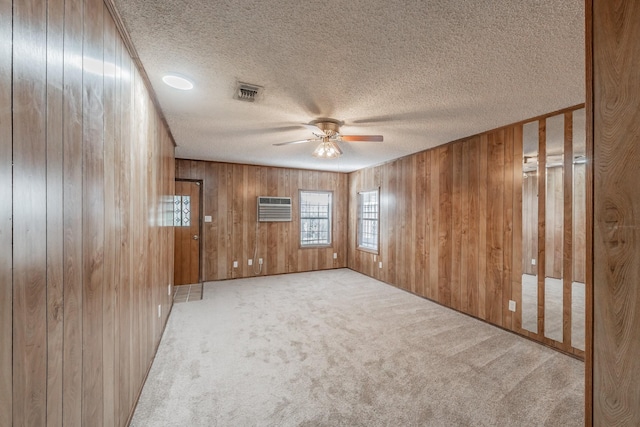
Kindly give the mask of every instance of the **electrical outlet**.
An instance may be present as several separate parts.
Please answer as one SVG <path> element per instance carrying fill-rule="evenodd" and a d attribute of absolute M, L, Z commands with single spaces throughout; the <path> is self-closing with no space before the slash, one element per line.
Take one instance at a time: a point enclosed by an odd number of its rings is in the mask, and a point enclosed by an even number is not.
<path fill-rule="evenodd" d="M 238 268 L 238 261 L 233 261 L 233 268 Z"/>
<path fill-rule="evenodd" d="M 158 305 L 158 318 L 162 317 L 161 316 L 161 305 Z"/>
<path fill-rule="evenodd" d="M 508 307 L 510 311 L 515 312 L 516 310 L 516 302 L 512 300 L 509 300 L 509 305 Z"/>
<path fill-rule="evenodd" d="M 259 258 L 259 260 L 258 260 L 260 265 L 264 264 L 263 263 L 263 258 Z"/>
<path fill-rule="evenodd" d="M 168 287 L 168 296 L 171 296 L 171 284 L 169 284 Z"/>
<path fill-rule="evenodd" d="M 379 269 L 382 269 L 382 261 L 381 261 L 377 264 L 379 265 Z"/>
<path fill-rule="evenodd" d="M 338 254 L 337 253 L 333 253 L 333 259 L 337 259 L 338 258 Z"/>
<path fill-rule="evenodd" d="M 248 265 L 251 266 L 253 265 L 253 261 L 252 259 L 248 259 Z"/>
<path fill-rule="evenodd" d="M 536 265 L 536 259 L 532 259 L 531 262 L 532 265 Z"/>

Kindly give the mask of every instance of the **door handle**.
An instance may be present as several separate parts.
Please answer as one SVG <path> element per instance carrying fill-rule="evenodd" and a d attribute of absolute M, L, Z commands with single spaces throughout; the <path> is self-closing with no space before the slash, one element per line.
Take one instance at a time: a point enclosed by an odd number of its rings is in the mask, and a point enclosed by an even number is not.
<path fill-rule="evenodd" d="M 199 238 L 199 236 L 197 235 L 193 235 L 193 240 L 198 240 Z"/>

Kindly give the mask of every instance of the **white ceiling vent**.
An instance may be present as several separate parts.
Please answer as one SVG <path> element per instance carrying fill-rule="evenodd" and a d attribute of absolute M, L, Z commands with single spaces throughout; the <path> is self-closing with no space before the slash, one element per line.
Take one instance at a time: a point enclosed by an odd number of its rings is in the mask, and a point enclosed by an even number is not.
<path fill-rule="evenodd" d="M 256 85 L 239 82 L 238 81 L 234 98 L 243 101 L 250 102 L 254 102 L 258 99 L 262 92 L 263 87 Z"/>

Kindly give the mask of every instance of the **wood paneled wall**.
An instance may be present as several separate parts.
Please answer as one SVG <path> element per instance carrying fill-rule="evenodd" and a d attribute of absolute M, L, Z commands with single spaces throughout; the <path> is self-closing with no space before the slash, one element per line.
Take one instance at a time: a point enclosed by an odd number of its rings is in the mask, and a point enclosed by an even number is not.
<path fill-rule="evenodd" d="M 0 9 L 0 139 L 0 425 L 59 426 L 102 426 L 125 425 L 134 406 L 172 304 L 167 290 L 173 276 L 172 200 L 174 177 L 172 140 L 154 107 L 149 94 L 102 0 L 1 0 Z"/>
<path fill-rule="evenodd" d="M 539 293 L 541 301 L 540 332 L 544 323 L 544 272 L 547 267 L 558 277 L 571 275 L 571 252 L 577 245 L 564 245 L 566 235 L 571 240 L 572 223 L 562 219 L 571 219 L 571 195 L 567 190 L 562 168 L 549 168 L 543 179 L 535 173 L 529 173 L 526 180 L 523 175 L 523 127 L 520 123 L 458 141 L 374 167 L 351 173 L 349 181 L 350 192 L 349 217 L 348 264 L 350 268 L 463 312 L 580 356 L 582 352 L 571 347 L 570 342 L 557 343 L 545 338 L 542 332 L 536 335 L 521 329 L 521 282 L 523 272 L 542 277 Z M 374 254 L 356 249 L 357 223 L 357 192 L 380 187 L 380 251 Z M 565 324 L 571 325 L 571 299 L 568 295 L 564 298 Z M 539 122 L 540 152 L 544 152 L 545 130 L 545 116 Z M 515 313 L 508 310 L 509 299 L 519 304 Z M 554 196 L 551 201 L 541 202 L 547 191 Z M 571 117 L 572 108 L 549 115 L 566 113 L 564 117 Z M 571 122 L 565 121 L 565 132 L 570 136 Z M 545 239 L 545 229 L 551 231 L 551 238 Z M 566 144 L 571 148 L 571 138 L 566 137 Z M 570 277 L 564 289 L 571 289 Z M 540 160 L 543 169 L 546 161 L 542 156 Z M 539 262 L 531 266 L 531 258 Z M 573 163 L 569 154 L 568 167 Z"/>
<path fill-rule="evenodd" d="M 588 358 L 587 381 L 593 380 L 593 411 L 593 424 L 597 426 L 640 426 L 640 271 L 640 186 L 637 181 L 640 161 L 640 44 L 640 2 L 630 1 L 591 0 L 587 2 L 587 24 L 592 33 L 587 32 L 587 76 L 593 79 L 587 81 L 588 119 L 588 135 L 592 135 L 593 165 L 593 281 L 587 280 L 593 287 L 593 358 Z"/>
<path fill-rule="evenodd" d="M 12 372 L 12 268 L 13 264 L 12 241 L 12 173 L 12 105 L 12 47 L 10 43 L 4 42 L 13 38 L 12 15 L 12 1 L 0 0 L 0 40 L 4 41 L 0 45 L 0 426 L 8 426 L 12 425 L 13 412 L 12 376 L 8 373 Z"/>
<path fill-rule="evenodd" d="M 467 139 L 426 151 L 385 164 L 355 172 L 350 175 L 350 201 L 349 264 L 350 268 L 505 328 L 511 329 L 513 313 L 507 310 L 508 300 L 512 298 L 512 275 L 521 275 L 521 250 L 513 251 L 514 222 L 521 211 L 514 207 L 522 179 L 522 126 L 518 125 Z M 380 250 L 378 255 L 356 250 L 357 204 L 357 191 L 380 187 Z"/>
<path fill-rule="evenodd" d="M 202 278 L 207 281 L 256 276 L 257 265 L 248 266 L 247 260 L 253 258 L 256 245 L 256 223 L 258 227 L 257 238 L 257 258 L 263 258 L 264 263 L 261 275 L 267 275 L 346 267 L 347 204 L 348 200 L 347 174 L 212 162 L 184 160 L 176 160 L 176 179 L 203 180 L 203 215 L 212 217 L 212 223 L 203 222 L 202 267 Z M 299 190 L 322 190 L 333 191 L 332 246 L 327 248 L 300 248 L 299 205 Z M 292 222 L 257 223 L 257 196 L 279 196 L 292 198 Z M 233 269 L 233 261 L 238 261 L 238 268 Z M 333 259 L 333 252 L 337 253 L 337 259 Z"/>

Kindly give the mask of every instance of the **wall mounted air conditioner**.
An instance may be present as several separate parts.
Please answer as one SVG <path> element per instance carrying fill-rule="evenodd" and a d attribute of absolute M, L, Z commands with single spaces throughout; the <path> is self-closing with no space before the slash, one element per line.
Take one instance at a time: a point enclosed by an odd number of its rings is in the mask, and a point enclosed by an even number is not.
<path fill-rule="evenodd" d="M 258 222 L 281 222 L 292 221 L 292 203 L 290 197 L 277 197 L 259 196 L 257 200 L 258 218 Z"/>

